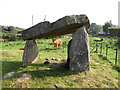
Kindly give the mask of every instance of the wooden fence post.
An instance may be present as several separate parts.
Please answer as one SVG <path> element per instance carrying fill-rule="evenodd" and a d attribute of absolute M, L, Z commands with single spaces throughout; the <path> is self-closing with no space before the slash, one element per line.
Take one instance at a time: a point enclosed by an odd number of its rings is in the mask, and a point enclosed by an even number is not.
<path fill-rule="evenodd" d="M 115 67 L 117 64 L 117 58 L 118 48 L 114 49 L 116 50 L 115 61 Z"/>
<path fill-rule="evenodd" d="M 94 46 L 93 47 L 90 53 L 95 49 L 96 45 Z"/>
<path fill-rule="evenodd" d="M 99 44 L 101 45 L 100 48 L 100 56 L 102 53 L 102 42 Z"/>
<path fill-rule="evenodd" d="M 98 43 L 96 43 L 96 51 L 95 51 L 97 54 L 98 50 Z"/>
<path fill-rule="evenodd" d="M 106 46 L 106 57 L 107 59 L 108 51 L 108 43 Z"/>

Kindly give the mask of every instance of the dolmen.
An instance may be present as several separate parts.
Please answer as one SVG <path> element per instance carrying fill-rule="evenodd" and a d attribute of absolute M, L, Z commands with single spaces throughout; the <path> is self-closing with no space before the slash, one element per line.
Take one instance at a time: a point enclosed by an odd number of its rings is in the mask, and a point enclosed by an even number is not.
<path fill-rule="evenodd" d="M 84 71 L 88 71 L 89 69 L 89 61 L 90 57 L 89 48 L 89 40 L 87 31 L 90 25 L 90 23 L 88 17 L 84 14 L 80 14 L 82 15 L 74 15 L 66 16 L 62 18 L 57 20 L 57 21 L 51 23 L 48 21 L 41 22 L 36 25 L 33 26 L 25 30 L 18 32 L 21 33 L 21 37 L 22 39 L 27 41 L 26 43 L 24 52 L 23 57 L 23 66 L 25 66 L 32 63 L 36 60 L 37 60 L 38 56 L 38 49 L 37 45 L 35 41 L 37 39 L 39 39 L 47 37 L 52 37 L 59 36 L 67 34 L 72 34 L 72 38 L 69 42 L 68 47 L 68 52 L 67 67 L 72 71 L 77 71 L 81 72 Z"/>

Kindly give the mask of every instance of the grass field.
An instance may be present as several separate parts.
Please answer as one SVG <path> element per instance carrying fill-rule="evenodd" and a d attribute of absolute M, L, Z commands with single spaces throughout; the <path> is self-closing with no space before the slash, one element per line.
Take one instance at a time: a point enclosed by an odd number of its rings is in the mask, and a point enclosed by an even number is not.
<path fill-rule="evenodd" d="M 41 39 L 37 40 L 37 44 L 39 49 L 39 59 L 34 63 L 26 67 L 25 67 L 21 70 L 18 68 L 22 67 L 22 59 L 23 51 L 18 49 L 24 47 L 26 42 L 25 41 L 21 41 L 9 42 L 0 43 L 2 46 L 2 58 L 1 56 L 2 64 L 2 72 L 3 76 L 9 72 L 15 72 L 15 74 L 11 77 L 2 80 L 2 87 L 5 88 L 55 88 L 54 85 L 56 84 L 61 88 L 118 88 L 118 80 L 120 80 L 120 79 L 118 76 L 119 70 L 120 72 L 119 68 L 115 67 L 114 64 L 114 49 L 113 51 L 110 47 L 109 52 L 110 50 L 111 54 L 108 54 L 108 59 L 104 58 L 105 56 L 105 52 L 103 52 L 103 55 L 98 54 L 100 53 L 96 53 L 92 52 L 90 55 L 90 71 L 82 72 L 74 72 L 66 70 L 64 64 L 62 64 L 58 62 L 55 62 L 59 64 L 55 64 L 45 65 L 43 63 L 47 57 L 48 58 L 50 59 L 53 58 L 58 58 L 62 60 L 63 59 L 67 58 L 67 47 L 68 41 L 72 38 L 68 36 L 65 36 L 58 39 L 64 40 L 63 41 L 63 47 L 60 47 L 62 48 L 55 50 L 51 39 Z M 32 77 L 30 79 L 26 79 L 24 80 L 19 77 L 23 74 L 25 73 L 30 74 Z M 98 38 L 96 37 L 90 37 L 90 51 L 93 47 L 92 46 L 94 39 Z M 115 38 L 105 38 L 105 42 L 114 41 L 117 39 Z M 111 44 L 109 45 L 114 45 L 114 42 Z M 105 48 L 102 50 L 105 51 Z"/>

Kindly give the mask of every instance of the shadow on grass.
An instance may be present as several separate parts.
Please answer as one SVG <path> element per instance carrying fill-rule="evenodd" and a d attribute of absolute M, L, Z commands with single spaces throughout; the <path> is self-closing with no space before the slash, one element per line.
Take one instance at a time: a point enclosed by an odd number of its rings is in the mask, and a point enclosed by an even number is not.
<path fill-rule="evenodd" d="M 60 77 L 72 75 L 77 73 L 79 72 L 73 72 L 67 69 L 66 67 L 66 63 L 56 63 L 58 64 L 54 63 L 50 63 L 52 64 L 47 65 L 49 64 L 45 65 L 46 64 L 31 64 L 28 66 L 24 67 L 23 71 L 22 69 L 20 73 L 16 73 L 15 79 L 17 75 L 18 78 L 22 73 L 28 73 L 32 75 L 34 77 L 38 78 L 53 77 Z M 2 70 L 3 76 L 8 73 L 11 72 L 16 72 L 18 71 L 21 66 L 22 68 L 22 62 L 16 61 L 3 61 L 2 64 Z"/>
<path fill-rule="evenodd" d="M 44 48 L 39 50 L 40 51 L 48 51 L 55 50 L 57 49 L 51 48 Z"/>
<path fill-rule="evenodd" d="M 2 61 L 2 74 L 5 75 L 6 73 L 18 71 L 16 70 L 20 69 L 18 68 L 22 66 L 22 62 L 16 61 Z"/>
<path fill-rule="evenodd" d="M 105 60 L 108 61 L 113 67 L 113 63 L 108 59 L 106 57 L 102 55 L 98 55 L 100 59 L 101 57 L 101 60 Z"/>
<path fill-rule="evenodd" d="M 43 51 L 51 52 L 54 51 L 63 50 L 65 48 L 43 48 L 38 50 L 40 51 L 38 52 Z"/>
<path fill-rule="evenodd" d="M 34 77 L 39 78 L 52 77 L 60 77 L 72 75 L 77 73 L 79 72 L 73 72 L 67 69 L 66 68 L 65 64 L 59 64 L 55 65 L 54 63 L 50 63 L 54 65 L 50 65 L 38 64 L 31 64 L 31 66 L 35 67 L 33 71 L 29 70 L 31 71 L 24 71 L 21 73 L 28 73 L 32 75 Z M 43 68 L 44 67 L 44 69 L 40 69 Z"/>
<path fill-rule="evenodd" d="M 119 72 L 120 72 L 120 66 L 113 66 L 113 69 Z"/>
<path fill-rule="evenodd" d="M 98 55 L 100 59 L 101 58 L 103 60 L 105 60 L 109 62 L 113 68 L 115 70 L 119 72 L 120 72 L 120 66 L 117 66 L 116 64 L 116 66 L 112 63 L 114 62 L 112 62 L 108 59 L 102 55 Z"/>

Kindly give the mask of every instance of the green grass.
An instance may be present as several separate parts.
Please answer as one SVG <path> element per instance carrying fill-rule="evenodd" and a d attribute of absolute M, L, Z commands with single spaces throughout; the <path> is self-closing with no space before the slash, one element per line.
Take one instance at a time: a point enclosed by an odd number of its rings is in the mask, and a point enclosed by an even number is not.
<path fill-rule="evenodd" d="M 101 45 L 100 42 L 94 42 L 95 39 L 100 38 L 104 38 L 104 40 L 102 42 L 102 53 L 101 54 L 104 59 L 107 55 L 107 58 L 106 59 L 114 64 L 115 64 L 116 52 L 115 48 L 116 50 L 116 46 L 117 48 L 120 44 L 120 42 L 118 45 L 118 38 L 116 37 L 90 37 L 90 50 L 93 50 L 92 52 L 95 52 L 96 50 L 97 49 L 93 47 L 97 44 L 95 43 L 98 43 L 98 54 L 100 54 L 100 49 Z M 107 43 L 109 48 L 108 49 L 108 53 L 106 56 L 106 47 Z M 118 50 L 118 55 L 120 51 L 120 50 Z M 95 49 L 93 49 L 93 48 L 94 48 Z M 117 62 L 117 64 L 118 64 L 118 63 Z"/>
<path fill-rule="evenodd" d="M 66 69 L 64 64 L 59 63 L 56 65 L 52 64 L 48 65 L 44 65 L 43 63 L 45 60 L 45 58 L 50 58 L 48 59 L 54 58 L 58 58 L 63 59 L 67 58 L 67 47 L 66 45 L 71 38 L 72 37 L 66 37 L 62 38 L 62 37 L 58 39 L 62 39 L 64 46 L 59 49 L 54 49 L 54 48 L 53 44 L 49 44 L 53 42 L 52 41 L 51 39 L 45 39 L 37 40 L 37 44 L 39 49 L 39 59 L 34 63 L 26 67 L 23 68 L 25 69 L 19 70 L 19 67 L 23 66 L 22 65 L 22 59 L 23 51 L 22 51 L 18 49 L 24 47 L 25 43 L 25 41 L 9 42 L 4 42 L 2 45 L 4 46 L 2 49 L 2 72 L 4 76 L 6 73 L 14 71 L 15 72 L 14 76 L 9 78 L 3 79 L 2 83 L 2 87 L 5 88 L 54 88 L 54 84 L 56 84 L 61 88 L 118 88 L 118 80 L 120 80 L 120 79 L 118 76 L 119 67 L 114 67 L 114 64 L 108 61 L 110 60 L 103 57 L 106 57 L 98 54 L 100 53 L 91 53 L 90 56 L 90 71 L 81 72 L 73 72 Z M 21 80 L 23 82 L 18 81 L 23 73 L 27 73 L 33 76 L 32 77 L 32 78 L 23 81 Z M 93 40 L 97 38 L 95 37 L 90 37 L 90 42 L 93 43 Z M 15 44 L 12 46 L 6 46 L 6 45 L 11 44 L 9 45 Z M 22 44 L 17 44 L 20 43 Z"/>

